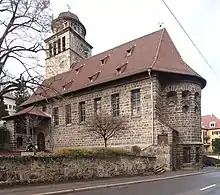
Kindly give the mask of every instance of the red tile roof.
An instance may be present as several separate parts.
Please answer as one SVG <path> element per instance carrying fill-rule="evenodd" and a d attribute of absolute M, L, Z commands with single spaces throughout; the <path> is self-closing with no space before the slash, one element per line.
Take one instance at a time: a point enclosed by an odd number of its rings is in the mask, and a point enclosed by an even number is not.
<path fill-rule="evenodd" d="M 38 108 L 33 106 L 29 107 L 28 107 L 18 112 L 13 115 L 12 115 L 5 117 L 4 118 L 4 119 L 8 119 L 16 116 L 19 116 L 27 114 L 39 116 L 47 118 L 50 118 L 50 116 L 45 113 Z"/>
<path fill-rule="evenodd" d="M 202 116 L 202 127 L 206 129 L 213 129 L 220 128 L 220 119 L 218 119 L 215 115 L 211 114 L 213 115 L 206 115 Z M 215 127 L 210 127 L 210 122 L 215 122 Z"/>
<path fill-rule="evenodd" d="M 180 55 L 167 32 L 166 29 L 162 29 L 119 46 L 99 54 L 82 60 L 74 64 L 72 69 L 67 72 L 62 73 L 54 77 L 47 79 L 43 82 L 43 87 L 39 87 L 37 91 L 22 105 L 26 105 L 38 101 L 53 97 L 75 91 L 95 85 L 110 81 L 140 73 L 145 72 L 149 69 L 156 71 L 175 73 L 199 77 L 202 87 L 206 86 L 206 81 L 183 61 Z M 131 55 L 126 58 L 127 51 L 133 48 Z M 103 65 L 101 61 L 106 58 L 105 62 Z"/>

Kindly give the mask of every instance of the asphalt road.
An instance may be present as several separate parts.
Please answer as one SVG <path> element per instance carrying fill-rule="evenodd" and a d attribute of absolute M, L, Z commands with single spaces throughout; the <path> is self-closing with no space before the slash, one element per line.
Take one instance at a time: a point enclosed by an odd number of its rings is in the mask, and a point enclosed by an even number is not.
<path fill-rule="evenodd" d="M 83 192 L 76 193 L 72 193 L 68 194 L 81 195 L 136 195 L 220 195 L 220 172 L 216 172 L 212 173 L 206 174 L 201 175 L 185 177 L 173 179 L 159 181 L 137 184 L 118 187 L 108 188 Z"/>
<path fill-rule="evenodd" d="M 220 172 L 213 172 L 209 173 L 191 176 L 169 179 L 151 182 L 147 182 L 136 184 L 128 184 L 121 186 L 117 187 L 101 188 L 101 189 L 79 192 L 69 193 L 69 195 L 122 195 L 220 195 Z M 57 184 L 53 184 L 42 186 L 23 187 L 13 188 L 0 189 L 0 195 L 41 195 L 45 192 L 49 192 L 60 191 L 66 191 L 66 190 L 83 188 L 88 186 L 92 186 L 105 185 L 107 181 L 103 180 L 103 181 L 86 182 L 77 184 L 78 183 L 65 183 L 61 186 Z M 137 177 L 124 180 L 122 179 L 118 179 L 111 183 L 121 183 L 134 181 L 143 180 L 143 177 Z M 168 172 L 166 176 L 169 176 Z"/>

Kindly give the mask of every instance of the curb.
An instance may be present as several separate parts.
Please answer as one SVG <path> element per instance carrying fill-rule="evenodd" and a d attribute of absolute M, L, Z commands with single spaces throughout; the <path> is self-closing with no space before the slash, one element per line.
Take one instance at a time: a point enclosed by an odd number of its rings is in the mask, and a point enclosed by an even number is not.
<path fill-rule="evenodd" d="M 32 194 L 33 195 L 61 195 L 66 194 L 79 192 L 92 190 L 99 189 L 114 187 L 124 186 L 129 185 L 143 183 L 147 182 L 151 182 L 165 180 L 178 178 L 190 176 L 199 175 L 215 172 L 220 171 L 218 170 L 213 170 L 211 171 L 200 172 L 194 173 L 182 174 L 173 176 L 169 176 L 165 177 L 151 179 L 139 180 L 126 182 L 118 183 L 109 184 L 101 185 L 92 186 L 79 188 L 63 190 L 59 191 L 54 191 L 42 193 Z"/>

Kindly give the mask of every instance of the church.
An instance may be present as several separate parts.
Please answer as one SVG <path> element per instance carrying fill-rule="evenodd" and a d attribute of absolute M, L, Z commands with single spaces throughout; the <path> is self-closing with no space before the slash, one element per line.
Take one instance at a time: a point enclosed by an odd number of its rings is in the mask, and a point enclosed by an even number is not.
<path fill-rule="evenodd" d="M 6 124 L 11 133 L 10 146 L 13 150 L 23 150 L 29 134 L 40 150 L 48 150 L 53 151 L 58 148 L 73 147 L 103 147 L 103 141 L 86 133 L 85 128 L 85 122 L 97 112 L 106 112 L 118 116 L 125 116 L 128 120 L 128 128 L 124 134 L 116 138 L 111 138 L 108 143 L 109 147 L 131 148 L 133 146 L 139 146 L 143 152 L 149 153 L 164 162 L 164 166 L 171 170 L 197 166 L 201 166 L 202 152 L 201 127 L 201 90 L 206 86 L 206 80 L 193 70 L 181 57 L 165 28 L 123 44 L 96 55 L 92 55 L 92 46 L 85 40 L 86 34 L 86 28 L 76 15 L 68 11 L 60 13 L 58 17 L 52 21 L 51 27 L 53 35 L 46 39 L 45 80 L 28 100 L 22 104 L 23 110 L 6 118 Z M 29 128 L 21 126 L 21 118 L 27 119 L 29 115 Z M 40 119 L 34 126 L 34 117 Z"/>

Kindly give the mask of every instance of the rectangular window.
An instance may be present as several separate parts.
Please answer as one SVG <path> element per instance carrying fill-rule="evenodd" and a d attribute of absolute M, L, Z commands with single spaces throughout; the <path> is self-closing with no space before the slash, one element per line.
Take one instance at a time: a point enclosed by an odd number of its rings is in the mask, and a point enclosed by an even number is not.
<path fill-rule="evenodd" d="M 65 37 L 66 36 L 62 37 L 62 51 L 65 51 L 66 49 L 66 44 Z"/>
<path fill-rule="evenodd" d="M 85 121 L 86 116 L 85 103 L 86 102 L 80 102 L 79 105 L 79 121 L 81 122 Z"/>
<path fill-rule="evenodd" d="M 56 55 L 57 53 L 57 45 L 56 40 L 53 44 L 53 54 Z"/>
<path fill-rule="evenodd" d="M 140 113 L 140 89 L 134 89 L 136 90 L 132 90 L 131 93 L 131 109 L 132 115 L 135 115 Z"/>
<path fill-rule="evenodd" d="M 111 97 L 112 111 L 113 116 L 115 117 L 119 116 L 120 111 L 119 102 L 119 94 L 113 94 Z"/>
<path fill-rule="evenodd" d="M 184 147 L 183 150 L 183 163 L 190 163 L 191 159 L 190 161 L 191 154 L 190 156 L 190 147 Z"/>
<path fill-rule="evenodd" d="M 199 160 L 200 154 L 199 156 L 200 152 L 200 148 L 198 147 L 196 147 L 196 163 L 200 162 L 199 161 Z"/>
<path fill-rule="evenodd" d="M 62 52 L 61 51 L 61 39 L 58 39 L 58 53 Z"/>
<path fill-rule="evenodd" d="M 164 134 L 162 135 L 158 135 L 158 144 L 160 145 L 164 145 L 168 144 L 168 134 Z"/>
<path fill-rule="evenodd" d="M 53 114 L 54 126 L 59 125 L 59 109 L 60 108 L 56 107 L 54 108 L 53 109 Z"/>
<path fill-rule="evenodd" d="M 9 105 L 9 109 L 12 109 L 12 105 Z"/>
<path fill-rule="evenodd" d="M 65 108 L 65 118 L 66 124 L 71 124 L 72 120 L 71 122 L 71 105 L 69 104 L 70 105 L 66 105 Z"/>
<path fill-rule="evenodd" d="M 13 106 L 13 109 L 16 110 L 16 106 Z"/>
<path fill-rule="evenodd" d="M 95 99 L 94 100 L 94 110 L 96 114 L 100 114 L 101 112 L 101 98 L 97 98 Z"/>
<path fill-rule="evenodd" d="M 50 42 L 49 47 L 49 57 L 53 56 L 52 55 L 52 44 Z"/>

